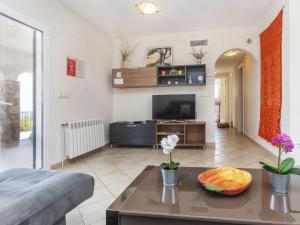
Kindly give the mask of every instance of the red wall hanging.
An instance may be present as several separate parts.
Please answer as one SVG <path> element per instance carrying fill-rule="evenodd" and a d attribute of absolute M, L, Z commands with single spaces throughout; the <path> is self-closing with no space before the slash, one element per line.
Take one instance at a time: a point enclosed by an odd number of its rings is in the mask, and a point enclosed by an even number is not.
<path fill-rule="evenodd" d="M 261 79 L 260 102 L 260 113 L 259 136 L 271 143 L 271 138 L 280 132 L 281 107 L 282 103 L 282 25 L 283 9 L 276 18 L 267 29 L 262 32 L 260 36 L 261 56 Z"/>
<path fill-rule="evenodd" d="M 76 74 L 76 59 L 68 57 L 67 58 L 67 75 L 70 76 L 74 76 L 75 78 Z"/>

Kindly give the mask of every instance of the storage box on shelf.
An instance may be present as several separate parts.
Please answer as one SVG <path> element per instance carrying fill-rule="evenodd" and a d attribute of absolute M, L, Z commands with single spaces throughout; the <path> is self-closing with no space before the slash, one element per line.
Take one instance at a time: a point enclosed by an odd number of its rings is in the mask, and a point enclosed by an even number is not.
<path fill-rule="evenodd" d="M 126 69 L 128 68 L 118 69 L 113 69 L 112 72 L 112 86 L 115 88 L 124 88 L 145 87 L 152 87 L 157 85 L 157 81 L 156 68 L 154 67 L 142 67 L 138 68 L 134 68 Z"/>

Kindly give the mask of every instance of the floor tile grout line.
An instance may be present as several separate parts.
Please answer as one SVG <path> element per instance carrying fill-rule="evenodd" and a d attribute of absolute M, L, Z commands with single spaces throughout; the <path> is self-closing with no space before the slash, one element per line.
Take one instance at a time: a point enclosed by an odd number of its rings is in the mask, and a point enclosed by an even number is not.
<path fill-rule="evenodd" d="M 116 197 L 114 195 L 109 189 L 106 185 L 106 184 L 103 183 L 103 182 L 97 174 L 95 172 L 95 175 L 99 180 L 105 188 L 112 196 L 112 197 Z M 88 163 L 88 167 L 93 171 L 94 167 L 93 169 Z"/>

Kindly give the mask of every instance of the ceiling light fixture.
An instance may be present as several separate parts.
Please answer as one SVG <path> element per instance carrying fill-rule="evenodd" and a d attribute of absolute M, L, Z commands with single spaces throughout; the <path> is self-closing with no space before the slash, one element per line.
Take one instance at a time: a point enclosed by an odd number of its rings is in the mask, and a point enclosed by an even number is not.
<path fill-rule="evenodd" d="M 227 52 L 223 55 L 228 56 L 233 56 L 237 54 L 239 52 L 232 50 L 231 50 Z"/>
<path fill-rule="evenodd" d="M 153 14 L 159 11 L 159 7 L 158 6 L 155 2 L 151 1 L 145 1 L 137 3 L 135 5 L 139 11 L 140 13 L 145 14 Z"/>

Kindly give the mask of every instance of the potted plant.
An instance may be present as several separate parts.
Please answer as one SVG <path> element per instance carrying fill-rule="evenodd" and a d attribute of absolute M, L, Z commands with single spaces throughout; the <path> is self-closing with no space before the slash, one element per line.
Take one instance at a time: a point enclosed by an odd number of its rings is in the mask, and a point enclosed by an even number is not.
<path fill-rule="evenodd" d="M 197 64 L 201 64 L 202 62 L 202 60 L 207 53 L 208 52 L 204 52 L 202 48 L 198 49 L 198 50 L 194 48 L 192 48 L 192 52 L 190 53 L 196 60 Z"/>
<path fill-rule="evenodd" d="M 288 192 L 290 176 L 291 174 L 300 175 L 300 169 L 298 168 L 294 168 L 295 160 L 291 157 L 286 158 L 286 159 L 281 162 L 281 158 L 283 153 L 287 153 L 292 152 L 293 148 L 294 150 L 294 145 L 291 139 L 288 135 L 284 134 L 279 134 L 274 137 L 271 139 L 272 144 L 278 148 L 278 153 L 277 166 L 275 167 L 272 166 L 263 162 L 259 162 L 263 167 L 263 169 L 267 170 L 269 174 L 269 182 L 273 191 L 282 194 L 284 194 Z"/>
<path fill-rule="evenodd" d="M 173 134 L 166 137 L 161 140 L 161 145 L 163 149 L 163 153 L 169 156 L 169 162 L 167 163 L 163 163 L 161 164 L 161 168 L 164 186 L 172 187 L 176 186 L 177 182 L 178 172 L 179 163 L 173 161 L 172 156 L 172 154 L 176 146 L 179 139 L 177 135 Z"/>

